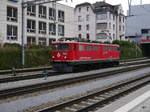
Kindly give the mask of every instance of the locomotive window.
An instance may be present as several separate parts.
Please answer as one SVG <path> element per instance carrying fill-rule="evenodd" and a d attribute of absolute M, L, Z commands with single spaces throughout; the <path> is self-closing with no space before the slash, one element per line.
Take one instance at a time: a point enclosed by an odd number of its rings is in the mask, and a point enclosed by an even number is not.
<path fill-rule="evenodd" d="M 84 51 L 84 46 L 83 45 L 79 45 L 79 51 Z"/>
<path fill-rule="evenodd" d="M 118 47 L 114 47 L 114 51 L 119 51 L 121 49 Z"/>
<path fill-rule="evenodd" d="M 121 48 L 117 47 L 117 51 L 120 51 L 120 49 Z"/>
<path fill-rule="evenodd" d="M 94 46 L 93 49 L 94 51 L 98 51 L 98 46 Z"/>
<path fill-rule="evenodd" d="M 66 44 L 57 44 L 53 45 L 53 50 L 56 51 L 69 51 L 70 49 L 70 45 Z"/>
<path fill-rule="evenodd" d="M 92 46 L 88 45 L 86 47 L 86 51 L 91 51 L 92 50 Z"/>
<path fill-rule="evenodd" d="M 117 51 L 118 50 L 117 47 L 114 47 L 114 51 Z"/>
<path fill-rule="evenodd" d="M 113 51 L 113 48 L 112 47 L 108 48 L 111 50 L 109 51 Z"/>
<path fill-rule="evenodd" d="M 103 52 L 106 52 L 107 50 L 107 46 L 103 46 Z"/>

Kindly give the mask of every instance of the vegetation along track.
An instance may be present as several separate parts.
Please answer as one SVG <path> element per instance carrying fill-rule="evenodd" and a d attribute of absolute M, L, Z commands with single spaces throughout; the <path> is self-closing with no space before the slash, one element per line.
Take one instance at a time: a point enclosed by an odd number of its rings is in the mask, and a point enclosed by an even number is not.
<path fill-rule="evenodd" d="M 135 78 L 129 79 L 125 81 L 118 83 L 115 84 L 110 87 L 108 87 L 104 89 L 94 93 L 90 94 L 89 95 L 74 99 L 70 101 L 65 102 L 60 104 L 54 105 L 56 106 L 46 108 L 38 111 L 39 112 L 86 112 L 90 111 L 91 112 L 100 108 L 121 97 L 128 94 L 129 93 L 136 90 L 145 85 L 150 83 L 150 73 L 144 75 L 143 76 L 139 76 Z"/>
<path fill-rule="evenodd" d="M 30 85 L 22 87 L 18 87 L 4 90 L 0 90 L 0 99 L 4 99 L 12 97 L 21 95 L 35 92 L 43 90 L 54 89 L 52 88 L 62 87 L 69 84 L 72 84 L 84 81 L 92 80 L 97 78 L 104 77 L 111 75 L 118 74 L 116 73 L 121 73 L 134 70 L 141 68 L 147 67 L 150 66 L 150 64 L 142 64 L 144 65 L 132 66 L 131 68 L 131 66 L 123 68 L 117 69 L 118 70 L 107 71 L 102 73 L 98 73 L 82 76 L 65 79 L 62 79 L 54 81 L 42 83 L 34 84 L 35 85 Z"/>
<path fill-rule="evenodd" d="M 10 82 L 15 81 L 23 80 L 32 79 L 39 78 L 47 76 L 51 76 L 60 75 L 63 73 L 51 72 L 47 72 L 47 70 L 49 70 L 52 68 L 50 67 L 43 67 L 39 68 L 34 68 L 22 69 L 18 69 L 14 71 L 17 73 L 31 72 L 42 71 L 43 71 L 43 73 L 39 73 L 32 75 L 33 74 L 29 73 L 31 75 L 23 75 L 19 76 L 18 74 L 15 76 L 8 77 L 4 78 L 0 78 L 0 83 Z M 120 61 L 121 63 L 120 67 L 121 66 L 135 65 L 145 63 L 149 63 L 150 61 L 150 59 L 146 58 L 141 58 L 134 60 L 122 61 L 124 60 Z M 7 73 L 11 74 L 12 72 L 12 70 L 8 70 L 4 71 L 0 71 L 0 75 L 4 74 L 5 75 L 9 74 Z M 44 74 L 44 71 L 45 69 L 47 73 Z M 138 62 L 133 62 L 136 61 Z M 130 62 L 132 63 L 127 63 Z"/>

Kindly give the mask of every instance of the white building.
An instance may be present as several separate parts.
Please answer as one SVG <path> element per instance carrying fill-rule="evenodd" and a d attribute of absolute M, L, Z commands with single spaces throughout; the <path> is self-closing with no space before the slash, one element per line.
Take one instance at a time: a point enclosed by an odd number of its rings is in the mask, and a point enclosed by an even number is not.
<path fill-rule="evenodd" d="M 74 35 L 74 8 L 64 5 L 60 4 L 48 3 L 47 4 L 32 6 L 25 9 L 24 16 L 25 17 L 24 22 L 25 44 L 31 44 L 33 43 L 43 45 L 49 45 L 52 41 L 64 36 L 67 37 L 73 37 Z M 0 43 L 17 43 L 21 44 L 22 26 L 22 8 L 21 4 L 22 0 L 0 0 Z M 23 1 L 27 1 L 29 0 L 25 0 Z"/>
<path fill-rule="evenodd" d="M 84 38 L 92 40 L 96 40 L 104 42 L 107 41 L 111 42 L 114 40 L 124 40 L 125 38 L 125 33 L 124 28 L 125 30 L 125 25 L 123 11 L 121 5 L 111 5 L 105 2 L 97 2 L 93 4 L 87 3 L 88 2 L 84 3 L 83 3 L 76 6 L 75 11 L 76 30 L 76 36 L 80 38 Z"/>
<path fill-rule="evenodd" d="M 127 16 L 126 21 L 126 27 L 125 32 L 126 32 L 125 34 L 126 38 L 133 41 L 138 42 L 142 39 L 145 39 L 150 37 L 150 35 L 148 35 L 149 34 L 148 30 L 150 29 L 150 4 L 147 4 L 143 5 L 135 5 L 131 6 L 130 16 Z M 145 31 L 148 33 L 146 34 L 144 33 L 146 32 Z"/>

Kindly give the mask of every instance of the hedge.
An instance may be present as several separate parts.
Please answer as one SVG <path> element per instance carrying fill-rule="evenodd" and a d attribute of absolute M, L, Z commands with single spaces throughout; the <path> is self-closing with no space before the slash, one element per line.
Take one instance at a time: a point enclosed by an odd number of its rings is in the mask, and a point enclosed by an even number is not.
<path fill-rule="evenodd" d="M 14 67 L 17 68 L 22 68 L 21 61 L 21 52 L 20 48 L 12 47 L 3 47 L 5 48 L 0 48 L 0 69 L 10 69 Z M 23 67 L 32 67 L 41 66 L 45 66 L 49 65 L 50 61 L 50 55 L 49 51 L 50 52 L 49 48 L 41 48 L 37 49 L 29 49 L 25 50 L 25 66 Z"/>
<path fill-rule="evenodd" d="M 132 59 L 143 57 L 142 51 L 139 45 L 138 45 L 134 43 L 129 41 L 125 41 L 121 40 L 122 41 L 117 40 L 113 41 L 114 44 L 118 44 L 120 46 L 121 56 L 121 60 Z"/>

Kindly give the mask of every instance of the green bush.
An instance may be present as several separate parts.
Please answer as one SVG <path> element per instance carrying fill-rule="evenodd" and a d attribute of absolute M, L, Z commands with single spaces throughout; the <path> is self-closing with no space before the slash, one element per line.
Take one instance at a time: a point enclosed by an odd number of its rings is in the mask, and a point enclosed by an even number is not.
<path fill-rule="evenodd" d="M 15 43 L 11 44 L 10 43 L 6 43 L 5 42 L 4 47 L 11 47 L 20 48 L 21 47 L 20 44 Z"/>
<path fill-rule="evenodd" d="M 10 69 L 14 67 L 17 68 L 22 68 L 21 61 L 21 52 L 20 48 L 16 47 L 10 47 L 11 45 L 8 47 L 9 46 L 5 47 L 7 46 L 4 47 L 0 47 L 0 69 Z M 48 47 L 44 47 L 42 48 L 26 49 L 25 52 L 25 66 L 23 67 L 29 67 L 44 66 L 49 65 L 50 59 L 50 49 Z"/>
<path fill-rule="evenodd" d="M 41 66 L 49 65 L 50 61 L 50 51 L 47 47 L 46 49 L 42 48 L 40 49 L 30 49 L 26 50 L 25 55 L 26 53 L 25 57 L 26 63 L 25 62 L 25 67 Z"/>
<path fill-rule="evenodd" d="M 19 49 L 15 49 L 11 48 L 13 49 L 7 48 L 1 48 L 0 51 L 0 69 L 9 69 L 13 67 L 18 68 L 22 67 L 21 66 L 21 62 L 20 64 L 21 60 L 21 55 Z"/>
<path fill-rule="evenodd" d="M 131 59 L 143 57 L 142 51 L 140 47 L 136 44 L 132 42 L 128 41 L 117 40 L 113 41 L 113 44 L 118 44 L 120 46 L 121 56 L 122 61 L 123 60 L 127 59 Z"/>

